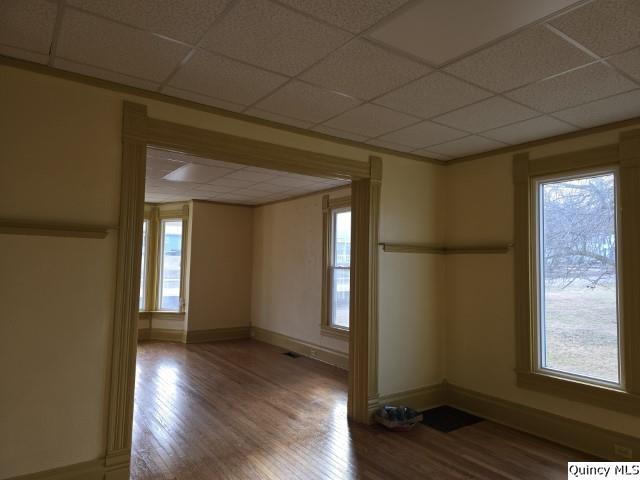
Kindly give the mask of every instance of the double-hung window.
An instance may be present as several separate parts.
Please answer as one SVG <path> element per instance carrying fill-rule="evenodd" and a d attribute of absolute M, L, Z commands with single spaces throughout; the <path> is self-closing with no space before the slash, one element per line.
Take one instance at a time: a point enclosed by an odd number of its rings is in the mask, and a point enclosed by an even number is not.
<path fill-rule="evenodd" d="M 328 195 L 323 198 L 323 227 L 324 231 L 323 274 L 323 311 L 322 329 L 324 333 L 339 335 L 347 335 L 349 330 L 350 278 L 351 261 L 351 215 L 350 198 L 344 198 L 330 199 Z"/>
<path fill-rule="evenodd" d="M 515 221 L 516 369 L 518 386 L 629 413 L 637 413 L 640 403 L 640 353 L 637 347 L 640 337 L 640 262 L 637 250 L 640 240 L 640 205 L 637 194 L 640 189 L 640 132 L 621 133 L 621 143 L 549 157 L 530 159 L 527 154 L 516 154 L 513 164 L 515 195 Z"/>

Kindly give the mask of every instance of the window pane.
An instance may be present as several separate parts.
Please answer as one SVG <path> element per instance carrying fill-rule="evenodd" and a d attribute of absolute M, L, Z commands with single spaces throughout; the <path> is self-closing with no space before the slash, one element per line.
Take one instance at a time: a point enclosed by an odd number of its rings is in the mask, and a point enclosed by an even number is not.
<path fill-rule="evenodd" d="M 163 310 L 174 310 L 176 311 L 180 309 L 180 291 L 181 269 L 182 243 L 182 220 L 168 220 L 162 222 L 162 247 L 160 289 L 160 308 Z"/>
<path fill-rule="evenodd" d="M 140 289 L 139 306 L 139 310 L 145 310 L 145 305 L 146 277 L 146 267 L 148 236 L 148 222 L 146 219 L 143 223 L 142 250 L 141 263 L 141 272 Z"/>
<path fill-rule="evenodd" d="M 539 235 L 541 260 L 539 282 L 542 293 L 539 298 L 540 344 L 540 361 L 543 368 L 615 383 L 619 383 L 619 356 L 616 249 L 616 180 L 613 173 L 542 183 L 539 187 L 539 198 L 541 214 Z"/>
<path fill-rule="evenodd" d="M 334 218 L 334 246 L 333 250 L 334 254 L 334 266 L 346 267 L 350 266 L 351 234 L 351 211 L 343 211 L 335 213 Z"/>
<path fill-rule="evenodd" d="M 350 270 L 347 268 L 334 268 L 332 271 L 331 306 L 332 314 L 331 323 L 333 325 L 345 328 L 349 328 L 349 296 L 350 290 Z"/>

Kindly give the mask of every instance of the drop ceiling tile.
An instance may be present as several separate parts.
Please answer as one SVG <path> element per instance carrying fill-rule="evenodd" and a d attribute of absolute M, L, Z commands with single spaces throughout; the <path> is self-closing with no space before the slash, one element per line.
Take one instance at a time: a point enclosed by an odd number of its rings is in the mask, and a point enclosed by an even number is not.
<path fill-rule="evenodd" d="M 586 128 L 640 116 L 640 90 L 633 91 L 610 97 L 554 113 L 553 115 L 559 118 L 581 127 Z"/>
<path fill-rule="evenodd" d="M 617 68 L 631 76 L 638 81 L 640 81 L 640 48 L 636 48 L 625 53 L 609 58 L 609 62 Z"/>
<path fill-rule="evenodd" d="M 591 62 L 594 58 L 568 42 L 544 26 L 540 25 L 523 31 L 459 61 L 444 69 L 450 73 L 495 92 L 503 92 Z"/>
<path fill-rule="evenodd" d="M 435 118 L 434 120 L 452 127 L 471 132 L 479 132 L 534 117 L 539 115 L 537 112 L 500 97 L 493 97 L 475 104 L 465 107 Z"/>
<path fill-rule="evenodd" d="M 251 108 L 243 112 L 247 115 L 268 120 L 274 122 L 297 127 L 305 129 L 313 125 L 313 123 L 308 121 L 304 121 L 296 118 L 293 118 L 275 113 L 254 108 Z"/>
<path fill-rule="evenodd" d="M 429 147 L 429 150 L 436 154 L 439 154 L 451 157 L 460 157 L 492 150 L 506 146 L 503 143 L 477 136 L 469 136 L 467 137 L 439 145 Z"/>
<path fill-rule="evenodd" d="M 542 116 L 531 119 L 484 132 L 483 136 L 513 145 L 566 133 L 577 130 L 573 126 L 549 116 Z"/>
<path fill-rule="evenodd" d="M 635 46 L 640 45 L 640 2 L 636 0 L 599 0 L 588 3 L 550 22 L 553 26 L 596 53 L 602 56 L 607 56 Z"/>
<path fill-rule="evenodd" d="M 264 110 L 314 123 L 318 123 L 339 114 L 360 104 L 362 102 L 349 96 L 327 90 L 299 81 L 293 80 L 271 95 L 258 103 L 254 107 Z"/>
<path fill-rule="evenodd" d="M 0 4 L 0 43 L 8 46 L 48 55 L 53 36 L 57 10 L 57 4 L 44 0 L 3 0 Z"/>
<path fill-rule="evenodd" d="M 0 45 L 0 55 L 16 58 L 42 64 L 47 64 L 49 60 L 49 55 L 45 54 L 35 53 L 30 51 L 4 45 Z"/>
<path fill-rule="evenodd" d="M 114 20 L 192 44 L 197 42 L 229 3 L 229 0 L 183 0 L 176 2 L 149 0 L 67 0 L 67 4 L 107 17 Z"/>
<path fill-rule="evenodd" d="M 171 96 L 218 108 L 235 112 L 240 112 L 247 106 L 214 98 L 209 96 L 187 91 L 172 87 L 167 86 L 162 89 L 162 93 Z"/>
<path fill-rule="evenodd" d="M 236 189 L 236 187 L 225 186 L 219 185 L 201 184 L 194 187 L 195 191 L 203 192 L 211 194 L 216 194 L 227 193 L 232 191 Z"/>
<path fill-rule="evenodd" d="M 576 0 L 447 0 L 425 0 L 414 2 L 373 29 L 369 36 L 400 50 L 423 59 L 432 64 L 439 65 L 510 33 L 560 10 L 576 2 Z"/>
<path fill-rule="evenodd" d="M 286 175 L 288 176 L 283 176 L 270 179 L 268 183 L 273 185 L 284 186 L 288 187 L 291 189 L 296 187 L 300 187 L 314 183 L 316 183 L 312 180 L 309 180 Z"/>
<path fill-rule="evenodd" d="M 129 76 L 95 67 L 66 60 L 58 57 L 54 61 L 54 66 L 60 69 L 77 73 L 84 75 L 134 87 L 153 91 L 157 90 L 160 84 L 146 80 Z"/>
<path fill-rule="evenodd" d="M 409 125 L 418 121 L 416 118 L 408 115 L 371 104 L 364 104 L 324 123 L 328 127 L 346 131 L 369 137 L 376 137 L 383 134 Z"/>
<path fill-rule="evenodd" d="M 468 133 L 428 121 L 424 121 L 415 125 L 410 126 L 382 136 L 379 140 L 397 143 L 408 146 L 411 150 L 435 144 L 443 143 L 454 139 L 463 137 L 468 135 Z"/>
<path fill-rule="evenodd" d="M 201 44 L 203 48 L 230 56 L 258 66 L 289 75 L 296 75 L 348 40 L 352 36 L 343 31 L 324 24 L 267 0 L 256 1 L 252 0 L 239 0 L 224 17 L 205 36 Z"/>
<path fill-rule="evenodd" d="M 306 72 L 301 75 L 302 79 L 318 85 L 350 95 L 357 98 L 369 99 L 393 89 L 430 72 L 431 68 L 408 59 L 401 57 L 362 39 L 356 39 L 331 54 L 326 58 Z"/>
<path fill-rule="evenodd" d="M 270 196 L 269 192 L 260 191 L 250 188 L 248 189 L 243 189 L 233 192 L 233 194 L 241 195 L 247 197 L 255 199 L 260 198 L 262 198 Z"/>
<path fill-rule="evenodd" d="M 434 72 L 405 86 L 399 88 L 377 99 L 374 103 L 424 118 L 429 118 L 455 109 L 491 96 L 491 93 L 444 73 Z"/>
<path fill-rule="evenodd" d="M 224 177 L 215 180 L 209 183 L 210 185 L 219 186 L 224 186 L 231 187 L 239 189 L 249 187 L 257 182 L 252 181 L 235 179 L 231 179 Z"/>
<path fill-rule="evenodd" d="M 61 58 L 144 79 L 161 82 L 170 74 L 189 51 L 188 47 L 152 34 L 93 16 L 70 8 L 66 8 L 58 38 L 56 54 Z"/>
<path fill-rule="evenodd" d="M 254 185 L 254 188 L 261 191 L 273 193 L 282 193 L 290 190 L 294 187 L 287 185 L 282 185 L 270 183 L 259 183 Z"/>
<path fill-rule="evenodd" d="M 238 104 L 247 105 L 255 102 L 287 81 L 286 77 L 259 69 L 221 56 L 198 50 L 176 74 L 170 82 L 171 86 L 210 96 Z"/>
<path fill-rule="evenodd" d="M 178 182 L 184 182 L 207 183 L 231 173 L 231 170 L 223 168 L 206 166 L 193 163 L 188 163 L 170 173 L 163 178 L 166 180 Z"/>
<path fill-rule="evenodd" d="M 601 63 L 597 63 L 510 92 L 506 96 L 544 112 L 552 112 L 575 106 L 636 88 L 635 84 L 611 68 Z"/>
<path fill-rule="evenodd" d="M 415 148 L 408 146 L 399 144 L 378 139 L 374 139 L 366 142 L 367 144 L 399 152 L 410 152 Z"/>
<path fill-rule="evenodd" d="M 315 0 L 282 0 L 280 1 L 296 9 L 307 13 L 317 18 L 354 33 L 358 33 L 371 26 L 384 17 L 391 13 L 399 7 L 407 2 L 407 0 L 325 0 L 321 1 Z"/>
<path fill-rule="evenodd" d="M 414 154 L 431 158 L 431 159 L 442 160 L 446 161 L 452 158 L 451 156 L 433 152 L 427 149 L 421 149 L 411 152 Z"/>
<path fill-rule="evenodd" d="M 312 130 L 332 136 L 350 140 L 361 142 L 365 141 L 369 137 L 365 136 L 343 131 L 322 125 L 317 125 Z"/>
<path fill-rule="evenodd" d="M 233 179 L 246 180 L 256 182 L 264 181 L 271 178 L 273 178 L 278 175 L 274 170 L 269 173 L 264 173 L 256 172 L 245 169 L 240 169 L 230 174 L 225 178 L 229 179 Z"/>
<path fill-rule="evenodd" d="M 152 154 L 153 155 L 147 155 L 146 167 L 154 170 L 167 171 L 172 171 L 186 164 L 184 162 L 179 160 L 175 160 L 170 158 L 161 156 L 157 156 Z M 151 149 L 147 150 L 150 151 Z"/>

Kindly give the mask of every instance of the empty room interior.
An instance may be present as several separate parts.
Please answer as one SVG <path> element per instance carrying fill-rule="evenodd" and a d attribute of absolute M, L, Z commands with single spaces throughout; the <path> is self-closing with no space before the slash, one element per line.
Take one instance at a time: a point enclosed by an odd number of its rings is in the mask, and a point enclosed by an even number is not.
<path fill-rule="evenodd" d="M 0 0 L 0 480 L 350 479 L 517 479 L 608 478 L 595 465 L 623 465 L 640 469 L 640 15 L 639 0 Z"/>

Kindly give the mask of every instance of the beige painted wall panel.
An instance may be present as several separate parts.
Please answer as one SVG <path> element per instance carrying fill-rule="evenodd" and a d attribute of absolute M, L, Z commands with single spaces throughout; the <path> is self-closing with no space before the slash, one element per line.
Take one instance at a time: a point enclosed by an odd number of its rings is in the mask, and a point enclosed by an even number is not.
<path fill-rule="evenodd" d="M 453 384 L 602 427 L 637 436 L 640 431 L 640 419 L 587 405 L 516 387 L 515 364 L 515 332 L 513 270 L 513 251 L 505 255 L 448 255 L 446 259 L 446 377 Z M 513 239 L 513 186 L 511 174 L 511 155 L 503 155 L 458 164 L 447 168 L 446 222 L 448 243 L 475 243 L 488 241 L 505 242 Z M 589 148 L 617 141 L 617 133 L 613 132 L 539 147 L 532 151 L 533 158 Z"/>
<path fill-rule="evenodd" d="M 0 236 L 0 288 L 2 303 L 0 326 L 0 376 L 2 384 L 0 398 L 0 435 L 3 440 L 0 450 L 0 478 L 9 478 L 20 474 L 72 464 L 100 457 L 104 453 L 107 383 L 113 303 L 114 261 L 117 242 L 112 232 L 106 239 L 79 239 L 54 237 Z"/>
<path fill-rule="evenodd" d="M 253 211 L 250 207 L 238 206 L 228 206 L 202 202 L 191 202 L 191 221 L 189 227 L 190 257 L 187 322 L 188 331 L 245 326 L 250 325 L 251 311 L 252 239 Z"/>
<path fill-rule="evenodd" d="M 322 193 L 289 201 L 256 208 L 254 216 L 254 239 L 253 243 L 254 269 L 252 295 L 252 325 L 325 347 L 348 353 L 348 340 L 321 335 L 322 249 L 323 242 L 322 229 Z M 349 196 L 349 188 L 331 192 L 331 198 Z"/>

